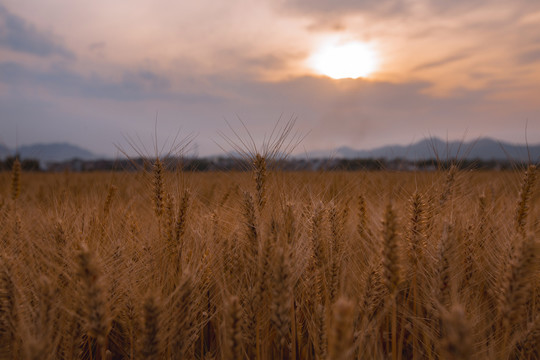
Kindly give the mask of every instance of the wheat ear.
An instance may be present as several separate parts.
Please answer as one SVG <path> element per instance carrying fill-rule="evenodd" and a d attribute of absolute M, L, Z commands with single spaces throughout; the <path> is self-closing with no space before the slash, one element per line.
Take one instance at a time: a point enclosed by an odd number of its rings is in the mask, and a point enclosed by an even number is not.
<path fill-rule="evenodd" d="M 266 188 L 267 170 L 266 161 L 265 157 L 257 153 L 253 161 L 254 172 L 254 176 L 256 188 L 256 192 L 257 198 L 256 200 L 259 211 L 263 209 L 266 203 Z"/>
<path fill-rule="evenodd" d="M 164 209 L 164 182 L 163 178 L 164 174 L 163 163 L 159 158 L 154 162 L 152 171 L 153 173 L 153 190 L 154 210 L 157 217 L 160 218 L 163 213 Z"/>
<path fill-rule="evenodd" d="M 536 170 L 537 170 L 535 165 L 529 165 L 524 175 L 522 183 L 515 215 L 516 230 L 520 233 L 524 233 L 529 212 L 530 208 L 530 200 L 532 196 L 533 191 L 536 180 Z"/>
<path fill-rule="evenodd" d="M 12 200 L 16 200 L 20 195 L 21 189 L 21 164 L 18 158 L 18 156 L 14 161 L 12 167 L 12 171 L 11 192 L 11 196 Z"/>

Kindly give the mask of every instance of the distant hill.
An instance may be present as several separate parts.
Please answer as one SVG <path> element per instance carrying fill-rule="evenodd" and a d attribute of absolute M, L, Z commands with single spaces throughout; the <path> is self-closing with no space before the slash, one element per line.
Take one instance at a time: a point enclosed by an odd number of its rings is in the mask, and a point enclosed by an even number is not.
<path fill-rule="evenodd" d="M 485 161 L 495 160 L 502 161 L 512 161 L 527 162 L 530 158 L 532 162 L 540 162 L 540 144 L 529 145 L 528 150 L 525 145 L 518 145 L 487 138 L 481 138 L 477 140 L 467 142 L 455 141 L 447 142 L 437 138 L 422 140 L 407 146 L 397 145 L 385 146 L 367 150 L 360 150 L 349 147 L 340 147 L 334 150 L 322 150 L 307 152 L 308 158 L 326 158 L 349 159 L 361 158 L 384 159 L 390 160 L 398 158 L 414 161 L 418 160 L 438 158 L 442 160 L 452 158 L 472 160 L 477 159 Z M 76 158 L 82 160 L 95 160 L 103 157 L 95 154 L 81 147 L 67 143 L 51 143 L 49 144 L 40 144 L 26 145 L 19 148 L 18 152 L 23 159 L 37 159 L 43 164 L 51 162 L 60 162 Z M 0 144 L 0 160 L 15 154 L 14 150 Z M 304 158 L 305 154 L 295 157 Z"/>
<path fill-rule="evenodd" d="M 477 140 L 468 142 L 454 141 L 448 143 L 437 138 L 423 140 L 407 146 L 395 145 L 381 147 L 369 150 L 358 150 L 347 147 L 340 147 L 333 151 L 315 151 L 307 154 L 312 158 L 328 158 L 328 157 L 349 159 L 358 158 L 381 158 L 392 159 L 399 158 L 411 160 L 419 160 L 437 158 L 444 160 L 449 158 L 466 159 L 479 159 L 485 161 L 494 160 L 528 161 L 530 156 L 532 162 L 537 162 L 540 158 L 540 144 L 529 145 L 528 151 L 526 145 L 516 145 L 504 142 L 500 142 L 489 138 L 481 138 Z"/>
<path fill-rule="evenodd" d="M 43 163 L 52 162 L 59 162 L 77 158 L 83 160 L 92 160 L 98 158 L 98 156 L 87 150 L 78 146 L 67 143 L 52 143 L 48 144 L 37 144 L 21 146 L 17 151 L 20 155 L 22 159 L 37 159 Z M 7 156 L 15 154 L 15 150 L 0 146 L 0 157 L 4 158 Z"/>

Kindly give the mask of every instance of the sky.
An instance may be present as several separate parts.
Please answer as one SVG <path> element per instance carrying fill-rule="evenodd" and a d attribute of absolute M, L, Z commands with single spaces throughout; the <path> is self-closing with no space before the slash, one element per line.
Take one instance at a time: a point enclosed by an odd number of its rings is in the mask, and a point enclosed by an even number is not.
<path fill-rule="evenodd" d="M 233 129 L 243 138 L 251 136 L 259 147 L 279 119 L 296 119 L 295 130 L 304 137 L 295 152 L 350 146 L 361 150 L 389 144 L 410 144 L 426 137 L 473 140 L 485 136 L 515 143 L 540 143 L 540 2 L 536 0 L 377 0 L 231 0 L 227 1 L 117 0 L 70 1 L 66 0 L 0 0 L 0 142 L 10 147 L 34 143 L 71 142 L 101 155 L 114 156 L 120 148 L 130 151 L 128 139 L 136 140 L 151 152 L 157 137 L 158 148 L 167 147 L 178 133 L 178 139 L 194 138 L 190 151 L 200 155 L 212 155 L 230 148 L 221 133 L 233 138 Z M 355 43 L 369 50 L 376 67 L 360 77 L 335 79 L 313 66 L 313 58 L 332 44 L 337 47 Z M 332 50 L 324 55 L 337 59 L 332 66 L 344 69 L 352 65 L 338 62 L 350 56 Z M 361 57 L 351 64 L 361 67 L 364 61 Z"/>

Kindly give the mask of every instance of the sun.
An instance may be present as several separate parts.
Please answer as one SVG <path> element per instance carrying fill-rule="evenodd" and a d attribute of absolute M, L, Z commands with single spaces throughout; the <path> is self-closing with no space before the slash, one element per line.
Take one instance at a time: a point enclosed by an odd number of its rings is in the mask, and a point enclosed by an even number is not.
<path fill-rule="evenodd" d="M 324 45 L 315 51 L 309 59 L 309 64 L 312 69 L 318 73 L 335 79 L 367 77 L 376 70 L 378 63 L 376 53 L 371 45 L 361 42 L 356 42 L 338 43 L 332 42 Z"/>

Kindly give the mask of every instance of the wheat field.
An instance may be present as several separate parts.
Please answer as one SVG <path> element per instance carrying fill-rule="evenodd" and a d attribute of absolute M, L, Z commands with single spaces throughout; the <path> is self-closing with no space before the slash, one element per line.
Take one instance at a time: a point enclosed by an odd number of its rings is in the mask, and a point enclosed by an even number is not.
<path fill-rule="evenodd" d="M 540 355 L 540 208 L 535 166 L 506 172 L 463 171 L 455 167 L 432 172 L 274 172 L 264 156 L 254 156 L 250 172 L 197 173 L 167 171 L 160 159 L 148 159 L 149 166 L 137 172 L 93 173 L 24 173 L 16 164 L 12 172 L 0 173 L 0 359 L 488 359 L 538 359 Z"/>

